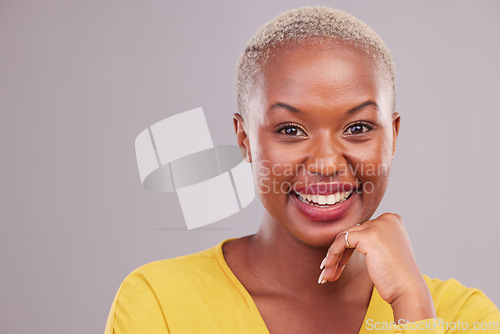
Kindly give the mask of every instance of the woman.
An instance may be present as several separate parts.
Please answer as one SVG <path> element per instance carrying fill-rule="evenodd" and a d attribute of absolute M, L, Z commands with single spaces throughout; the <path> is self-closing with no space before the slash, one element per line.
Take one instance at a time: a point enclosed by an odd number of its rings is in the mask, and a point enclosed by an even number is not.
<path fill-rule="evenodd" d="M 395 99 L 394 66 L 389 52 L 380 38 L 364 24 L 346 13 L 323 7 L 308 7 L 284 13 L 263 27 L 250 41 L 240 60 L 238 71 L 238 114 L 233 115 L 237 141 L 245 158 L 252 166 L 256 188 L 266 211 L 261 227 L 255 235 L 223 242 L 214 248 L 193 255 L 151 263 L 136 270 L 125 279 L 117 294 L 109 316 L 106 333 L 365 333 L 372 332 L 441 333 L 448 329 L 457 334 L 466 324 L 469 331 L 477 323 L 499 323 L 499 311 L 479 290 L 465 288 L 455 280 L 441 281 L 423 276 L 418 268 L 402 218 L 390 212 L 371 220 L 387 187 L 391 163 L 395 153 L 401 115 L 394 111 Z M 496 327 L 475 331 L 487 333 L 500 333 Z"/>

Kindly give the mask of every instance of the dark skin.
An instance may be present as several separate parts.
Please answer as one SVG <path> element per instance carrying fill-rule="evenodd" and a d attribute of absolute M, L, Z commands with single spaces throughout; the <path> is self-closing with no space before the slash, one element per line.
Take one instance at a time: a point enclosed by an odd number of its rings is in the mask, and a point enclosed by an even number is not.
<path fill-rule="evenodd" d="M 393 309 L 394 321 L 416 321 L 436 317 L 430 293 L 417 266 L 403 220 L 396 214 L 386 213 L 375 219 L 371 218 L 385 193 L 399 129 L 399 114 L 392 112 L 392 90 L 379 63 L 363 52 L 343 43 L 325 40 L 321 43 L 310 39 L 293 46 L 282 46 L 274 57 L 265 64 L 255 84 L 255 94 L 244 115 L 234 114 L 234 122 L 238 143 L 247 161 L 251 162 L 257 191 L 266 210 L 259 233 L 226 243 L 223 248 L 228 265 L 251 295 L 271 333 L 315 333 L 326 332 L 359 333 L 374 286 Z M 292 199 L 293 192 L 298 186 L 336 182 L 357 185 L 359 192 L 351 199 L 352 204 L 341 217 L 325 222 L 311 221 L 298 210 Z M 347 230 L 349 243 L 354 249 L 347 248 L 344 237 Z M 322 262 L 325 270 L 319 270 Z"/>

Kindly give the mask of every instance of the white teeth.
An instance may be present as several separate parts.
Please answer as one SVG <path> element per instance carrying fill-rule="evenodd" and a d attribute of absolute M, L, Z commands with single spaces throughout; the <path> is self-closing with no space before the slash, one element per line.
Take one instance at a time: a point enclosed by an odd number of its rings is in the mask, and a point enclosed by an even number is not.
<path fill-rule="evenodd" d="M 339 200 L 342 201 L 346 199 L 350 194 L 350 192 L 347 193 L 345 192 L 341 193 L 339 193 L 339 198 L 340 196 Z"/>
<path fill-rule="evenodd" d="M 327 199 L 327 203 L 330 204 L 334 204 L 336 202 L 336 198 L 335 194 L 331 194 L 329 195 L 328 195 Z"/>
<path fill-rule="evenodd" d="M 319 195 L 318 198 L 318 199 L 317 203 L 321 205 L 327 204 L 327 198 L 328 197 L 324 196 Z"/>
<path fill-rule="evenodd" d="M 300 199 L 304 202 L 315 205 L 331 205 L 336 204 L 345 200 L 351 193 L 352 192 L 348 191 L 346 192 L 339 192 L 325 196 L 321 195 L 299 194 L 301 193 L 296 192 Z"/>

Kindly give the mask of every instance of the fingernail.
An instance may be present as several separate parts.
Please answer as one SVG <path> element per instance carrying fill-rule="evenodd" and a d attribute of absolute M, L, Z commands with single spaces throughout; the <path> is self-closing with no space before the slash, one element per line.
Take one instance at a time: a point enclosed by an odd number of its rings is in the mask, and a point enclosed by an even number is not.
<path fill-rule="evenodd" d="M 322 261 L 320 265 L 320 269 L 323 269 L 325 267 L 325 263 L 327 258 L 326 256 Z"/>
<path fill-rule="evenodd" d="M 323 284 L 324 282 L 322 281 L 327 281 L 323 279 L 323 274 L 324 276 L 325 269 L 323 269 L 318 279 L 318 284 Z"/>
<path fill-rule="evenodd" d="M 328 280 L 324 279 L 319 283 L 322 284 L 323 284 L 327 282 L 327 281 Z"/>

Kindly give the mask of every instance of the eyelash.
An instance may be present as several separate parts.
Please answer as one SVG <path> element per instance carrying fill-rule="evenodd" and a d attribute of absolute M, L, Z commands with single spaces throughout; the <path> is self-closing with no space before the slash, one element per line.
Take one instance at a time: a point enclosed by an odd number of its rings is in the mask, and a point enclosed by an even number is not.
<path fill-rule="evenodd" d="M 345 132 L 354 126 L 359 125 L 368 129 L 367 131 L 363 131 L 362 133 L 358 134 L 347 134 L 348 136 L 352 136 L 361 135 L 365 133 L 374 129 L 374 125 L 368 122 L 363 121 L 359 121 L 348 125 L 343 132 L 344 135 L 345 133 Z"/>
<path fill-rule="evenodd" d="M 305 131 L 299 124 L 295 123 L 286 123 L 279 125 L 277 132 L 287 136 L 294 137 L 307 136 L 306 132 Z M 299 131 L 301 131 L 305 134 L 303 135 L 293 135 L 284 133 L 283 131 L 289 128 L 293 128 L 297 129 L 297 133 Z"/>
<path fill-rule="evenodd" d="M 285 123 L 280 125 L 277 131 L 277 132 L 287 136 L 296 137 L 303 136 L 307 136 L 307 135 L 305 131 L 299 124 L 295 123 Z M 345 134 L 349 136 L 354 136 L 361 135 L 365 133 L 374 129 L 374 125 L 371 123 L 364 121 L 359 121 L 348 125 L 342 133 L 343 134 L 344 134 L 351 128 L 358 125 L 364 127 L 366 127 L 368 130 L 358 134 Z M 294 128 L 298 130 L 296 132 L 301 131 L 305 134 L 303 135 L 293 135 L 284 133 L 283 131 L 289 128 Z"/>

